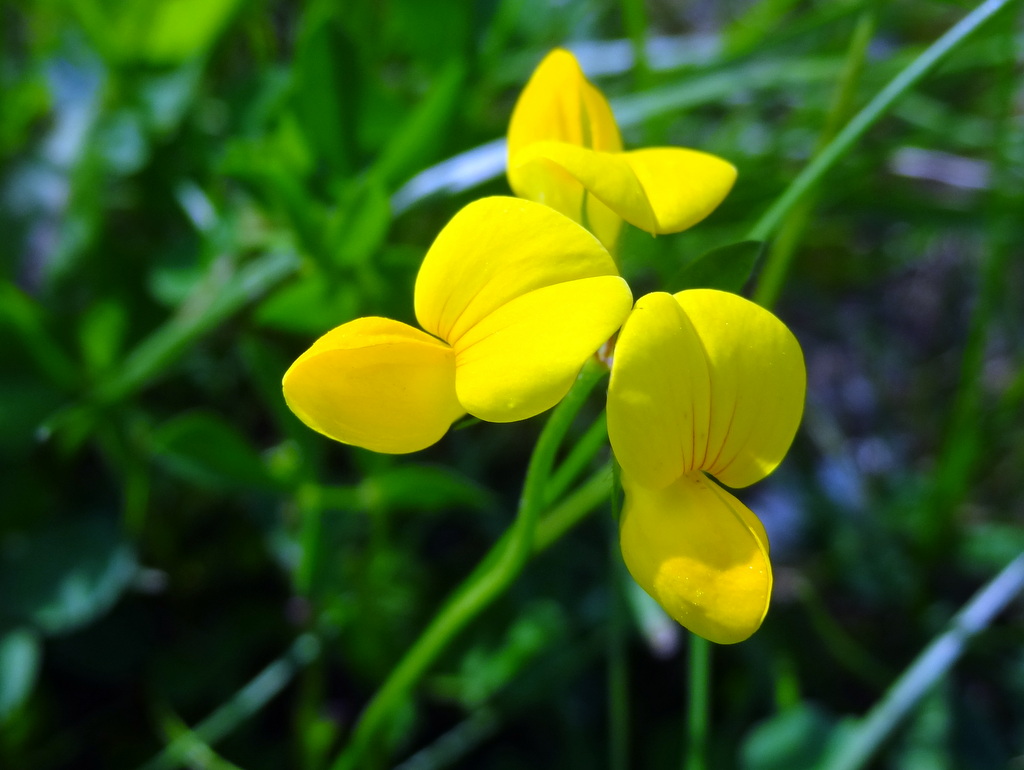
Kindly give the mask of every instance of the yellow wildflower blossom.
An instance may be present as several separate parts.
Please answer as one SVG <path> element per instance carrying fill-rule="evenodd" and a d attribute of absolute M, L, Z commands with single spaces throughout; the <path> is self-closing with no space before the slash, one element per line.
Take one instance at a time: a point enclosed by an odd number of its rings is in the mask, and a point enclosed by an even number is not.
<path fill-rule="evenodd" d="M 767 535 L 756 515 L 709 476 L 733 488 L 745 487 L 765 477 L 779 464 L 791 444 L 802 415 L 806 383 L 802 351 L 792 334 L 772 313 L 738 296 L 714 290 L 688 290 L 677 294 L 653 293 L 641 298 L 622 328 L 614 354 L 607 406 L 609 438 L 620 466 L 626 497 L 620 529 L 621 552 L 632 576 L 679 623 L 711 641 L 728 644 L 746 639 L 760 626 L 768 607 L 772 583 Z"/>
<path fill-rule="evenodd" d="M 573 55 L 564 49 L 555 49 L 541 62 L 521 94 L 513 112 L 508 131 L 508 178 L 515 195 L 549 205 L 587 227 L 610 249 L 614 247 L 623 220 L 653 234 L 677 233 L 699 222 L 714 210 L 729 192 L 736 178 L 736 168 L 716 156 L 690 149 L 667 147 L 623 151 L 620 133 L 609 104 L 600 91 L 587 81 Z"/>
<path fill-rule="evenodd" d="M 492 197 L 473 202 L 458 212 L 437 237 L 423 261 L 415 285 L 415 315 L 423 330 L 386 318 L 360 318 L 329 331 L 298 358 L 284 375 L 283 388 L 288 407 L 308 426 L 336 440 L 384 453 L 407 453 L 438 442 L 454 420 L 467 413 L 494 423 L 526 419 L 555 405 L 570 388 L 584 362 L 616 331 L 628 313 L 633 299 L 607 250 L 586 230 L 548 207 L 510 197 Z"/>

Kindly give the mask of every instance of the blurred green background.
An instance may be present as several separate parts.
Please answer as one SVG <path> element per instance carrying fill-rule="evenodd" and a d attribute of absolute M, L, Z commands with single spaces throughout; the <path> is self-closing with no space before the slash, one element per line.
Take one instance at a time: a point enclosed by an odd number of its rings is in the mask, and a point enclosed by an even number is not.
<path fill-rule="evenodd" d="M 191 743 L 187 767 L 326 768 L 369 697 L 451 591 L 510 523 L 540 418 L 510 426 L 471 425 L 416 456 L 389 458 L 332 443 L 304 427 L 283 405 L 279 380 L 290 362 L 325 330 L 363 314 L 412 321 L 412 280 L 432 237 L 463 204 L 484 194 L 507 194 L 500 140 L 520 87 L 550 47 L 567 45 L 612 101 L 628 146 L 676 144 L 720 154 L 740 168 L 736 190 L 710 219 L 685 234 L 655 238 L 628 229 L 620 259 L 635 292 L 682 289 L 696 274 L 741 287 L 755 253 L 741 248 L 687 272 L 704 253 L 739 242 L 830 134 L 973 6 L 962 2 L 571 0 L 364 0 L 303 3 L 231 0 L 0 0 L 0 766 L 29 770 L 141 767 L 175 738 Z M 782 469 L 743 496 L 769 530 L 776 578 L 773 606 L 761 631 L 743 645 L 715 649 L 710 766 L 754 770 L 815 767 L 835 732 L 868 709 L 974 591 L 1024 549 L 1024 374 L 1024 88 L 1020 3 L 977 32 L 868 132 L 781 230 L 794 261 L 775 308 L 805 347 L 810 386 L 805 422 Z M 615 619 L 615 527 L 607 504 L 532 562 L 512 589 L 456 639 L 394 727 L 395 765 L 406 769 L 607 767 L 609 640 L 625 624 L 632 767 L 678 768 L 686 713 L 685 634 L 628 586 L 628 617 Z M 917 770 L 1024 767 L 1024 615 L 1019 601 L 981 636 L 887 743 L 875 767 Z M 857 33 L 870 40 L 860 73 L 843 65 Z M 167 754 L 150 767 L 178 766 Z"/>

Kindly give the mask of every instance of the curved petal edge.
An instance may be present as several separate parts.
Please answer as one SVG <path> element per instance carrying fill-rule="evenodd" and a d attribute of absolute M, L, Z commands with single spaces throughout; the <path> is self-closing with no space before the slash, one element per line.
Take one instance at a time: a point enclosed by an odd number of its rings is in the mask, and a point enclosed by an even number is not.
<path fill-rule="evenodd" d="M 325 334 L 294 362 L 283 377 L 284 397 L 290 409 L 309 427 L 335 440 L 383 453 L 408 453 L 428 447 L 440 439 L 454 420 L 464 414 L 455 392 L 455 355 L 448 345 L 413 327 L 389 319 L 369 317 L 346 323 Z"/>
<path fill-rule="evenodd" d="M 766 533 L 755 515 L 735 497 L 699 472 L 686 474 L 669 486 L 656 491 L 637 484 L 623 473 L 625 501 L 620 528 L 620 541 L 623 558 L 633 578 L 671 617 L 694 633 L 719 644 L 732 644 L 748 639 L 760 626 L 768 610 L 773 582 Z"/>

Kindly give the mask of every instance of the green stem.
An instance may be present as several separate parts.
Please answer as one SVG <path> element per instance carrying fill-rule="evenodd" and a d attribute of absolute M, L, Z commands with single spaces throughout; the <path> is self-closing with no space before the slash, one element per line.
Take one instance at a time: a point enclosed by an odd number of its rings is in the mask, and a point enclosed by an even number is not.
<path fill-rule="evenodd" d="M 964 652 L 969 642 L 978 634 L 1017 596 L 1024 590 L 1024 553 L 1022 553 L 976 594 L 952 620 L 948 629 L 940 636 L 933 640 L 892 686 L 886 694 L 848 734 L 826 765 L 832 770 L 857 770 L 865 766 L 883 743 L 921 699 L 948 671 Z"/>
<path fill-rule="evenodd" d="M 707 770 L 707 741 L 709 717 L 710 683 L 710 657 L 711 645 L 709 641 L 695 634 L 690 634 L 689 674 L 689 694 L 687 732 L 688 738 L 685 755 L 685 770 Z"/>
<path fill-rule="evenodd" d="M 181 765 L 189 751 L 198 741 L 204 744 L 212 745 L 230 733 L 240 724 L 261 709 L 289 683 L 295 674 L 318 657 L 321 651 L 321 644 L 312 634 L 302 634 L 282 657 L 272 663 L 235 694 L 233 698 L 220 707 L 188 733 L 175 738 L 162 751 L 139 770 L 167 770 Z"/>
<path fill-rule="evenodd" d="M 745 239 L 752 240 L 765 240 L 773 234 L 790 211 L 803 197 L 890 107 L 897 99 L 914 86 L 947 55 L 961 44 L 986 21 L 1016 0 L 985 0 L 917 57 L 868 103 L 818 155 L 810 162 L 752 228 Z"/>
<path fill-rule="evenodd" d="M 871 1 L 857 21 L 838 81 L 834 98 L 814 152 L 819 152 L 832 140 L 852 109 L 857 84 L 876 25 L 877 15 L 877 4 Z M 810 194 L 792 209 L 780 228 L 778 236 L 770 250 L 760 277 L 754 298 L 757 303 L 769 309 L 775 304 L 809 220 L 815 204 L 816 195 Z"/>
<path fill-rule="evenodd" d="M 648 20 L 644 0 L 621 0 L 623 25 L 631 42 L 634 58 L 634 64 L 633 71 L 636 85 L 638 89 L 646 87 L 650 81 L 651 73 L 646 47 Z"/>
<path fill-rule="evenodd" d="M 463 582 L 398 664 L 367 706 L 354 729 L 349 744 L 332 765 L 335 770 L 362 770 L 382 764 L 388 752 L 387 742 L 383 734 L 395 710 L 405 702 L 418 682 L 454 637 L 475 617 L 509 587 L 522 570 L 534 549 L 534 530 L 543 505 L 545 487 L 550 476 L 557 450 L 574 419 L 597 382 L 607 374 L 607 370 L 592 361 L 585 366 L 575 386 L 552 413 L 536 444 L 528 468 L 516 521 L 468 578 Z"/>
<path fill-rule="evenodd" d="M 606 416 L 603 411 L 594 421 L 584 434 L 577 440 L 569 454 L 552 475 L 545 491 L 545 504 L 549 506 L 559 500 L 577 479 L 598 452 L 607 445 L 607 435 Z"/>
<path fill-rule="evenodd" d="M 545 550 L 597 507 L 607 502 L 609 479 L 611 472 L 610 465 L 605 465 L 580 486 L 558 506 L 552 510 L 538 522 L 534 536 L 534 553 L 539 553 Z"/>
<path fill-rule="evenodd" d="M 623 581 L 623 563 L 618 540 L 619 504 L 621 489 L 619 474 L 614 472 L 610 486 L 613 515 L 611 525 L 612 535 L 609 539 L 609 557 L 608 566 L 610 607 L 608 633 L 609 759 L 610 770 L 629 770 L 629 718 L 630 714 L 628 666 L 626 637 L 627 623 L 626 599 Z"/>

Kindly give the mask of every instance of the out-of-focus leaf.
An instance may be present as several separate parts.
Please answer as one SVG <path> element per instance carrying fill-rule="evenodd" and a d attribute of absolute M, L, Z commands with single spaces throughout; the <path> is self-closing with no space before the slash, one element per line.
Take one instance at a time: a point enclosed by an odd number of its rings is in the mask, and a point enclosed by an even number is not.
<path fill-rule="evenodd" d="M 0 329 L 8 328 L 13 330 L 21 341 L 26 351 L 44 373 L 55 383 L 66 388 L 74 387 L 77 379 L 76 368 L 71 360 L 53 338 L 47 329 L 44 311 L 34 300 L 10 283 L 3 280 L 0 284 Z"/>
<path fill-rule="evenodd" d="M 51 384 L 29 376 L 5 373 L 0 380 L 0 455 L 22 461 L 37 445 L 39 437 L 39 425 L 67 400 L 66 393 Z M 9 502 L 1 481 L 0 488 L 3 492 L 5 506 Z"/>
<path fill-rule="evenodd" d="M 496 646 L 489 648 L 481 646 L 470 650 L 462 660 L 461 670 L 454 677 L 437 679 L 438 688 L 456 698 L 467 708 L 479 707 L 516 678 L 524 669 L 547 649 L 560 642 L 566 632 L 564 612 L 553 602 L 539 602 L 521 609 L 506 635 Z"/>
<path fill-rule="evenodd" d="M 369 508 L 402 509 L 422 511 L 434 511 L 455 508 L 485 509 L 494 504 L 490 491 L 449 468 L 406 464 L 396 466 L 370 476 L 359 485 L 359 495 L 364 504 Z"/>
<path fill-rule="evenodd" d="M 753 48 L 782 24 L 785 17 L 797 3 L 797 0 L 762 0 L 742 14 L 737 14 L 732 24 L 728 27 L 725 37 L 725 49 L 729 54 L 737 55 Z"/>
<path fill-rule="evenodd" d="M 158 65 L 174 65 L 204 54 L 214 43 L 241 4 L 243 0 L 76 0 L 71 6 L 80 23 L 106 58 L 123 63 L 142 61 Z"/>
<path fill-rule="evenodd" d="M 1002 568 L 1024 550 L 1024 530 L 1017 524 L 988 522 L 965 528 L 960 543 L 960 556 L 965 566 L 982 574 L 989 574 Z"/>
<path fill-rule="evenodd" d="M 795 768 L 817 768 L 832 738 L 836 721 L 813 705 L 802 703 L 776 715 L 761 723 L 749 733 L 740 751 L 741 758 L 740 765 L 743 770 L 791 770 Z"/>
<path fill-rule="evenodd" d="M 95 620 L 114 604 L 136 573 L 137 567 L 133 549 L 120 533 L 114 521 L 108 517 L 93 515 L 79 518 L 51 520 L 45 529 L 30 533 L 8 534 L 0 546 L 0 614 L 17 625 L 29 624 L 49 635 L 68 632 Z"/>
<path fill-rule="evenodd" d="M 261 303 L 253 316 L 259 324 L 272 328 L 308 336 L 317 337 L 358 315 L 358 290 L 351 282 L 331 280 L 321 272 L 311 272 L 284 286 Z"/>
<path fill-rule="evenodd" d="M 311 163 L 312 157 L 303 137 L 295 129 L 293 121 L 284 120 L 270 136 L 258 139 L 242 138 L 229 143 L 222 159 L 220 171 L 244 180 L 251 185 L 273 206 L 277 208 L 286 216 L 306 254 L 319 263 L 326 262 L 324 235 L 325 210 L 321 200 L 312 196 L 306 183 L 307 166 Z"/>
<path fill-rule="evenodd" d="M 189 296 L 203 280 L 205 274 L 203 264 L 189 264 L 187 265 L 162 265 L 154 266 L 149 275 L 149 291 L 159 304 L 172 308 L 185 302 Z"/>
<path fill-rule="evenodd" d="M 953 718 L 950 700 L 951 692 L 948 682 L 942 682 L 926 696 L 915 710 L 893 753 L 894 757 L 893 766 L 905 770 L 954 770 L 950 758 L 949 746 L 953 728 Z"/>
<path fill-rule="evenodd" d="M 160 426 L 151 436 L 155 460 L 173 473 L 203 486 L 216 487 L 269 487 L 273 484 L 259 455 L 239 432 L 217 415 L 209 412 L 194 411 L 174 418 Z"/>
<path fill-rule="evenodd" d="M 330 242 L 334 244 L 331 256 L 339 265 L 354 267 L 365 265 L 384 243 L 391 223 L 390 202 L 386 191 L 380 181 L 371 177 L 359 180 L 347 188 L 335 219 L 331 224 Z"/>
<path fill-rule="evenodd" d="M 315 155 L 336 177 L 351 173 L 356 161 L 356 119 L 360 97 L 361 75 L 353 47 L 337 20 L 337 15 L 348 12 L 328 3 L 314 3 L 303 17 L 293 68 L 293 104 L 302 130 L 313 149 Z"/>
<path fill-rule="evenodd" d="M 434 152 L 443 140 L 445 132 L 460 104 L 461 85 L 466 71 L 461 61 L 453 58 L 440 73 L 428 94 L 402 123 L 382 151 L 371 172 L 385 182 L 388 188 L 410 176 L 432 160 Z"/>
<path fill-rule="evenodd" d="M 128 175 L 136 172 L 144 166 L 149 159 L 150 147 L 141 116 L 136 110 L 123 109 L 105 115 L 98 125 L 93 139 L 94 145 L 107 167 L 116 174 Z"/>
<path fill-rule="evenodd" d="M 476 6 L 472 12 L 468 12 L 464 0 L 433 0 L 427 4 L 419 0 L 392 0 L 388 5 L 388 12 L 385 17 L 388 30 L 389 43 L 397 49 L 405 52 L 414 59 L 439 64 L 455 55 L 464 55 L 469 48 L 472 23 L 478 15 L 487 12 Z M 446 45 L 436 45 L 437 40 L 444 40 Z"/>
<path fill-rule="evenodd" d="M 49 98 L 43 77 L 38 73 L 19 79 L 8 77 L 8 73 L 0 73 L 0 89 L 3 93 L 3 99 L 0 105 L 0 159 L 23 148 L 26 144 L 33 124 L 42 118 L 49 103 Z"/>
<path fill-rule="evenodd" d="M 79 340 L 84 361 L 89 370 L 94 373 L 102 373 L 110 369 L 114 363 L 123 343 L 128 321 L 124 306 L 115 302 L 100 302 L 89 308 L 82 319 L 78 327 Z"/>
<path fill-rule="evenodd" d="M 213 44 L 242 4 L 242 0 L 164 0 L 157 2 L 150 0 L 137 0 L 137 4 L 149 9 L 150 17 L 140 46 L 143 57 L 151 62 L 161 64 L 175 64 L 205 53 Z"/>
<path fill-rule="evenodd" d="M 166 135 L 179 125 L 194 97 L 201 79 L 202 67 L 200 62 L 190 62 L 168 71 L 155 73 L 142 80 L 136 93 L 139 108 L 149 130 L 158 136 Z"/>
<path fill-rule="evenodd" d="M 763 252 L 764 243 L 756 241 L 743 241 L 708 251 L 681 270 L 668 288 L 672 291 L 700 288 L 717 289 L 734 293 L 741 293 Z"/>
<path fill-rule="evenodd" d="M 97 387 L 96 394 L 99 400 L 107 402 L 117 401 L 133 393 L 161 374 L 197 339 L 210 331 L 229 316 L 272 288 L 298 268 L 299 259 L 292 252 L 270 252 L 235 270 L 229 263 L 215 262 L 205 279 L 171 318 L 138 345 L 126 358 L 123 365 Z"/>
<path fill-rule="evenodd" d="M 38 674 L 42 651 L 39 636 L 28 628 L 19 628 L 8 632 L 0 638 L 0 725 L 27 699 L 33 690 Z"/>
<path fill-rule="evenodd" d="M 280 435 L 288 436 L 292 439 L 261 453 L 270 476 L 284 483 L 297 477 L 309 455 L 314 455 L 327 446 L 320 435 L 308 429 L 288 408 L 284 400 L 282 390 L 282 376 L 292 361 L 278 349 L 254 334 L 243 338 L 239 346 L 244 360 L 247 377 L 253 387 L 262 396 L 262 409 L 274 416 Z"/>

